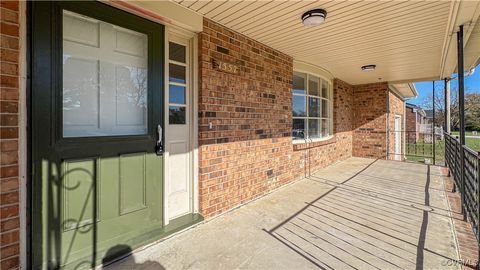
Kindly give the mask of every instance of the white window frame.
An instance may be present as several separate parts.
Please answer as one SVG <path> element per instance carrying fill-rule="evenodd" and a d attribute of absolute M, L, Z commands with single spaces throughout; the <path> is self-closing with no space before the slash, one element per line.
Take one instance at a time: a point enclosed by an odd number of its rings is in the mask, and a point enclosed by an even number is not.
<path fill-rule="evenodd" d="M 305 94 L 293 93 L 293 82 L 292 85 L 292 114 L 293 112 L 293 96 L 301 96 L 306 98 L 306 112 L 307 116 L 300 117 L 292 115 L 292 126 L 294 119 L 301 119 L 305 120 L 305 138 L 301 139 L 292 137 L 293 144 L 301 143 L 322 141 L 330 139 L 334 136 L 333 131 L 333 104 L 334 100 L 333 85 L 332 81 L 328 78 L 319 74 L 304 70 L 295 68 L 293 73 L 300 73 L 305 74 L 306 81 L 305 82 Z M 309 97 L 319 98 L 322 104 L 322 100 L 326 100 L 328 105 L 328 117 L 309 117 Z M 320 137 L 316 138 L 309 138 L 309 119 L 313 119 L 320 120 Z M 319 88 L 320 96 L 310 95 L 309 92 L 309 81 L 310 77 L 315 77 L 319 79 Z M 322 120 L 328 120 L 329 125 L 328 130 L 329 135 L 324 137 L 321 136 L 322 130 Z M 328 90 L 328 98 L 322 97 L 322 85 L 323 81 L 327 82 Z"/>
<path fill-rule="evenodd" d="M 180 107 L 185 109 L 185 124 L 177 124 L 179 125 L 183 125 L 187 124 L 189 116 L 189 102 L 190 96 L 189 94 L 191 86 L 190 87 L 191 75 L 191 65 L 190 61 L 191 47 L 189 39 L 182 39 L 182 36 L 170 30 L 168 41 L 165 46 L 169 46 L 170 43 L 174 43 L 185 47 L 186 52 L 186 56 L 185 63 L 180 62 L 170 59 L 169 55 L 164 56 L 167 61 L 166 67 L 170 70 L 170 64 L 181 66 L 185 68 L 185 83 L 170 81 L 170 78 L 167 78 L 166 82 L 167 86 L 167 93 L 168 99 L 166 99 L 167 112 L 166 116 L 166 120 L 170 125 L 174 125 L 174 123 L 169 123 L 169 112 L 170 106 L 175 107 Z M 178 103 L 170 102 L 170 95 L 169 97 L 170 90 L 170 86 L 177 86 L 185 88 L 185 103 Z"/>

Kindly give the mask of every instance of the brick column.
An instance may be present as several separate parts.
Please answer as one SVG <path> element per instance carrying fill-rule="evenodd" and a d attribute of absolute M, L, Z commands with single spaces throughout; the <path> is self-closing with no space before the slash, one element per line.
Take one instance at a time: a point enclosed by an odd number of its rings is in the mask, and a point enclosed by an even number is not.
<path fill-rule="evenodd" d="M 19 1 L 1 1 L 1 25 L 0 30 L 1 34 L 0 57 L 1 62 L 0 107 L 0 129 L 1 127 L 0 140 L 1 153 L 0 162 L 1 167 L 0 184 L 0 237 L 1 241 L 0 258 L 0 269 L 15 269 L 19 268 L 19 257 L 20 249 L 19 236 L 20 232 L 19 209 L 19 154 L 18 150 L 19 140 Z"/>

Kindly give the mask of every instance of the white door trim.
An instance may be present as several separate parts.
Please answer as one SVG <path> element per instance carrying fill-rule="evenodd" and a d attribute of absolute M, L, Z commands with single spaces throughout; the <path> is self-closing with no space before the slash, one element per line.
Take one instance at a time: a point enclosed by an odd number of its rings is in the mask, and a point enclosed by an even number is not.
<path fill-rule="evenodd" d="M 402 119 L 401 115 L 395 114 L 394 117 L 394 130 L 395 134 L 394 139 L 394 146 L 395 160 L 401 160 L 402 158 L 402 132 L 401 134 L 402 128 Z M 398 123 L 398 130 L 397 127 L 397 120 L 401 122 Z"/>
<path fill-rule="evenodd" d="M 192 101 L 191 103 L 193 107 L 191 111 L 193 115 L 191 117 L 193 125 L 193 132 L 191 132 L 191 139 L 193 151 L 192 150 L 193 160 L 193 174 L 192 172 L 193 180 L 193 187 L 192 191 L 193 197 L 193 213 L 199 213 L 199 184 L 198 177 L 199 169 L 198 158 L 199 160 L 198 153 L 198 102 L 199 98 L 198 87 L 198 38 L 196 34 L 194 34 L 191 40 L 191 44 L 192 52 L 191 54 L 192 58 L 191 62 L 192 68 L 192 76 L 191 83 L 192 81 L 191 92 Z"/>
<path fill-rule="evenodd" d="M 18 158 L 19 174 L 18 187 L 20 196 L 19 197 L 19 215 L 20 225 L 19 242 L 20 248 L 19 252 L 20 258 L 20 269 L 27 269 L 27 258 L 28 252 L 33 252 L 29 248 L 27 240 L 27 222 L 30 217 L 26 217 L 29 213 L 27 209 L 28 195 L 27 195 L 29 175 L 27 170 L 29 159 L 28 160 L 27 145 L 28 140 L 27 131 L 27 115 L 28 117 L 27 88 L 27 37 L 29 33 L 27 33 L 27 3 L 24 1 L 19 1 L 19 47 L 19 60 L 18 64 L 19 70 L 19 99 L 18 103 L 19 111 L 19 120 L 18 124 L 19 128 L 18 147 Z"/>
<path fill-rule="evenodd" d="M 192 213 L 198 213 L 199 202 L 198 181 L 198 91 L 198 52 L 197 45 L 198 40 L 195 33 L 170 26 L 165 26 L 165 56 L 164 67 L 165 73 L 164 84 L 165 88 L 164 103 L 165 150 L 164 157 L 164 225 L 168 225 L 171 219 L 169 213 L 169 193 L 170 188 L 169 173 L 169 154 L 168 143 L 171 138 L 167 124 L 169 120 L 169 110 L 168 106 L 169 96 L 169 70 L 168 66 L 169 48 L 169 41 L 181 39 L 185 40 L 189 53 L 189 58 L 187 59 L 188 77 L 189 80 L 188 85 L 190 89 L 188 117 L 190 120 L 189 128 L 190 140 L 189 146 L 190 188 L 190 208 Z"/>

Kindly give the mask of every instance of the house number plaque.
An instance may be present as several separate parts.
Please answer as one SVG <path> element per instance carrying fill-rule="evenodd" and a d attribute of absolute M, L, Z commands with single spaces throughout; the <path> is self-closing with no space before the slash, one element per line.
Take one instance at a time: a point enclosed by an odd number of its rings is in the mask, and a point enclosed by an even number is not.
<path fill-rule="evenodd" d="M 213 68 L 218 70 L 221 71 L 230 73 L 234 74 L 238 74 L 239 67 L 236 65 L 226 62 L 214 59 L 212 61 Z"/>

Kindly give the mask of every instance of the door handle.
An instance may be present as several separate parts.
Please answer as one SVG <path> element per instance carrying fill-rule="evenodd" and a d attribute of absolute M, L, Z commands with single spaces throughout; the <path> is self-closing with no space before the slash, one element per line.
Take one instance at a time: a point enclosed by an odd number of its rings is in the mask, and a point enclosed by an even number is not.
<path fill-rule="evenodd" d="M 163 152 L 163 144 L 162 140 L 163 134 L 163 130 L 160 124 L 158 125 L 157 126 L 157 134 L 158 138 L 156 144 L 155 151 L 157 155 L 161 155 Z"/>

